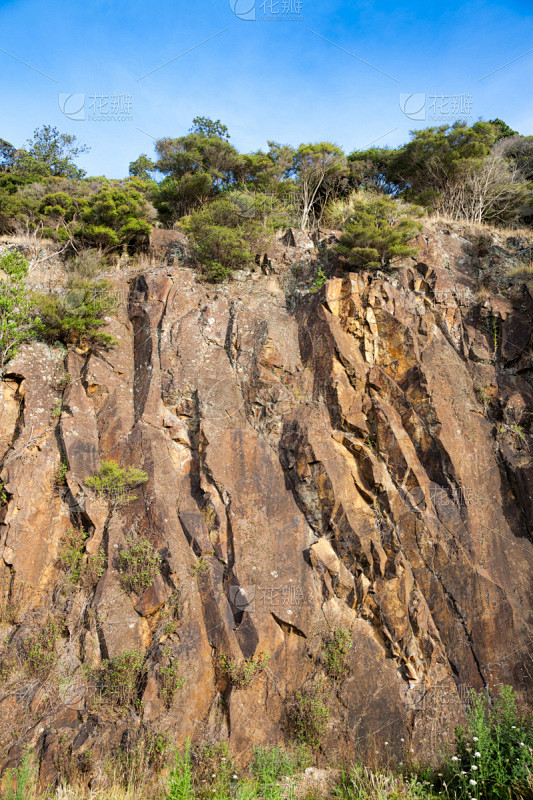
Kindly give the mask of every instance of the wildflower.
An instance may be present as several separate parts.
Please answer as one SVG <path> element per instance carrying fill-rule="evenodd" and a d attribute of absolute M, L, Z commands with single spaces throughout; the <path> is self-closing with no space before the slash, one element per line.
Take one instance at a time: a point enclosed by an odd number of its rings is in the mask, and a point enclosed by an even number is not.
<path fill-rule="evenodd" d="M 232 780 L 237 780 L 238 778 L 237 774 L 233 774 L 232 778 L 234 779 Z"/>
<path fill-rule="evenodd" d="M 465 771 L 461 771 L 462 776 L 463 775 L 465 775 L 468 773 Z"/>
<path fill-rule="evenodd" d="M 225 762 L 226 760 L 225 756 L 224 758 L 223 756 L 221 759 L 222 762 Z"/>
<path fill-rule="evenodd" d="M 215 778 L 216 776 L 216 774 L 214 773 L 212 773 L 212 778 Z"/>
<path fill-rule="evenodd" d="M 474 740 L 475 742 L 479 741 L 478 737 L 474 736 L 473 738 L 473 742 Z"/>
<path fill-rule="evenodd" d="M 525 746 L 524 743 L 525 742 L 519 742 L 520 747 L 521 746 Z"/>
<path fill-rule="evenodd" d="M 473 786 L 477 785 L 477 781 L 473 780 L 475 779 L 470 779 L 469 782 L 469 784 Z"/>
<path fill-rule="evenodd" d="M 474 754 L 475 757 L 481 757 L 481 753 L 478 751 L 477 750 Z"/>
<path fill-rule="evenodd" d="M 410 748 L 409 752 L 412 753 L 414 753 L 414 749 L 412 748 Z"/>
<path fill-rule="evenodd" d="M 455 755 L 450 759 L 454 762 L 457 762 L 459 760 L 457 756 Z"/>
<path fill-rule="evenodd" d="M 385 744 L 386 747 L 389 743 L 388 742 L 388 741 L 385 741 L 384 745 Z"/>
<path fill-rule="evenodd" d="M 475 765 L 472 765 L 471 768 L 472 771 L 477 771 L 478 769 L 479 768 Z"/>
<path fill-rule="evenodd" d="M 402 742 L 404 742 L 405 741 L 403 737 L 399 740 Z"/>

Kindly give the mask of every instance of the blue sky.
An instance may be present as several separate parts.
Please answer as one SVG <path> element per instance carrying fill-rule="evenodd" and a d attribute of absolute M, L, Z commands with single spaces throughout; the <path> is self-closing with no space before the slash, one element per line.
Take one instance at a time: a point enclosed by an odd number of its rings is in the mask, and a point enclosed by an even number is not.
<path fill-rule="evenodd" d="M 0 0 L 0 137 L 20 147 L 36 127 L 48 122 L 91 146 L 91 152 L 78 160 L 90 175 L 126 176 L 129 162 L 143 152 L 152 155 L 154 137 L 185 135 L 195 115 L 219 118 L 229 127 L 232 143 L 243 152 L 265 147 L 268 139 L 293 144 L 308 141 L 333 140 L 348 152 L 374 144 L 396 146 L 407 139 L 409 130 L 469 116 L 471 120 L 499 117 L 523 134 L 533 134 L 533 8 L 531 0 L 472 0 L 468 2 L 421 0 L 401 3 L 385 0 L 255 0 L 207 0 L 160 0 L 156 3 L 116 0 L 58 2 L 51 0 Z"/>

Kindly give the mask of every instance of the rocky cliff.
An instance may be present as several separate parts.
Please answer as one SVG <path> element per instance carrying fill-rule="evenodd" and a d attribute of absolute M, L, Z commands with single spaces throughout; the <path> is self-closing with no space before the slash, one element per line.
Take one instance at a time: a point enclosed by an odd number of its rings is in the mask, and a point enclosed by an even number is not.
<path fill-rule="evenodd" d="M 65 760 L 89 771 L 94 758 L 119 750 L 146 731 L 162 732 L 178 745 L 187 739 L 229 740 L 231 751 L 244 762 L 254 744 L 290 742 L 303 698 L 314 697 L 328 709 L 329 718 L 320 743 L 321 758 L 379 753 L 377 758 L 434 757 L 461 717 L 466 690 L 511 683 L 530 701 L 533 567 L 532 356 L 533 298 L 524 281 L 506 277 L 524 243 L 496 236 L 481 248 L 477 233 L 435 224 L 418 237 L 419 257 L 406 260 L 392 273 L 348 273 L 330 260 L 327 283 L 314 291 L 305 288 L 334 235 L 291 232 L 249 273 L 219 287 L 202 283 L 187 262 L 183 246 L 158 267 L 131 278 L 114 276 L 121 307 L 108 326 L 119 344 L 99 355 L 63 350 L 34 342 L 23 347 L 0 382 L 1 535 L 0 588 L 3 632 L 0 737 L 3 764 L 14 763 L 27 743 L 40 754 L 42 775 L 52 780 Z M 150 542 L 159 556 L 159 572 L 141 594 L 125 590 L 120 571 L 120 553 L 139 538 Z M 149 479 L 126 497 L 103 497 L 85 485 L 105 458 L 145 470 Z M 132 653 L 140 654 L 130 704 L 109 701 L 95 676 Z M 81 532 L 83 569 L 67 576 L 61 552 L 72 531 Z M 349 632 L 350 646 L 341 669 L 332 675 L 326 662 L 338 630 Z M 46 265 L 33 278 L 46 282 Z M 168 675 L 176 676 L 169 702 Z"/>

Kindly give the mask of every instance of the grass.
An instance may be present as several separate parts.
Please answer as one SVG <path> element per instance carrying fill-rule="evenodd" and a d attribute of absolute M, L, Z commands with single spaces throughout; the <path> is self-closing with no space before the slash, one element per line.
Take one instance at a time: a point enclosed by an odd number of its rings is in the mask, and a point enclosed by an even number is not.
<path fill-rule="evenodd" d="M 308 747 L 286 749 L 279 746 L 254 747 L 252 760 L 246 768 L 236 768 L 226 742 L 210 742 L 193 746 L 187 741 L 182 752 L 171 751 L 166 734 L 150 732 L 133 740 L 126 752 L 103 769 L 108 783 L 98 781 L 99 790 L 75 785 L 61 785 L 54 791 L 36 788 L 35 765 L 29 755 L 24 755 L 19 767 L 4 776 L 1 795 L 9 800 L 158 800 L 317 800 L 492 800 L 526 800 L 533 795 L 533 716 L 520 713 L 512 687 L 502 687 L 498 694 L 472 692 L 468 701 L 466 725 L 456 731 L 455 745 L 436 768 L 422 769 L 411 762 L 391 768 L 372 768 L 359 762 L 349 764 L 340 770 L 327 769 L 319 771 L 315 784 L 305 768 L 310 764 L 312 750 Z M 133 670 L 128 666 L 129 679 L 119 668 L 115 673 L 116 683 L 130 682 L 134 695 L 141 664 L 134 659 Z M 172 763 L 165 782 L 154 776 L 173 752 Z"/>

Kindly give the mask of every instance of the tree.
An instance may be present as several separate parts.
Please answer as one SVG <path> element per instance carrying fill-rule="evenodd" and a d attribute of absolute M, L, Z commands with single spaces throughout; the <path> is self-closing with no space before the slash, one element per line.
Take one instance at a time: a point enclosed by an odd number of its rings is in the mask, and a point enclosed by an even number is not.
<path fill-rule="evenodd" d="M 208 136 L 203 133 L 192 133 L 176 139 L 166 138 L 157 141 L 155 147 L 158 158 L 154 167 L 166 176 L 158 191 L 154 192 L 154 205 L 163 215 L 167 223 L 172 223 L 181 216 L 185 215 L 202 206 L 208 198 L 213 197 L 242 179 L 245 169 L 245 161 L 235 148 L 224 139 L 217 136 Z"/>
<path fill-rule="evenodd" d="M 6 365 L 16 354 L 20 345 L 34 335 L 31 313 L 32 305 L 25 281 L 29 267 L 27 260 L 17 251 L 8 251 L 0 259 L 0 376 L 4 371 Z"/>
<path fill-rule="evenodd" d="M 5 140 L 0 138 L 0 172 L 6 172 L 10 170 L 13 165 L 14 158 L 16 151 L 15 147 Z"/>
<path fill-rule="evenodd" d="M 350 171 L 350 183 L 353 188 L 369 190 L 392 195 L 398 194 L 399 188 L 390 174 L 390 163 L 396 152 L 387 148 L 379 148 L 375 147 L 362 151 L 355 151 L 348 156 L 348 160 Z"/>
<path fill-rule="evenodd" d="M 329 142 L 300 145 L 294 156 L 292 168 L 296 182 L 296 196 L 300 209 L 300 226 L 305 229 L 309 227 L 310 221 L 319 222 L 324 207 L 341 183 L 346 177 L 348 172 L 344 153 L 340 148 Z"/>
<path fill-rule="evenodd" d="M 502 120 L 498 118 L 489 121 L 489 125 L 492 125 L 495 130 L 496 138 L 496 142 L 503 138 L 510 137 L 517 135 L 517 131 L 515 131 L 508 125 Z"/>
<path fill-rule="evenodd" d="M 500 119 L 489 122 L 480 121 L 471 126 L 459 120 L 450 126 L 431 127 L 411 133 L 411 141 L 393 153 L 387 165 L 386 178 L 396 184 L 407 197 L 455 218 L 459 215 L 460 197 L 465 179 L 481 166 L 484 158 L 490 155 L 491 149 L 508 127 Z"/>
<path fill-rule="evenodd" d="M 412 219 L 413 216 L 421 216 L 422 212 L 420 208 L 407 205 L 400 201 L 384 198 L 361 199 L 358 203 L 353 201 L 353 215 L 346 225 L 345 231 L 339 240 L 338 253 L 346 257 L 350 265 L 360 268 L 387 268 L 395 257 L 415 256 L 418 250 L 408 244 L 422 228 L 421 224 Z"/>
<path fill-rule="evenodd" d="M 193 120 L 193 124 L 189 131 L 190 133 L 197 134 L 207 137 L 207 138 L 216 137 L 227 140 L 230 138 L 227 126 L 223 125 L 219 120 L 214 121 L 207 117 L 196 116 Z"/>
<path fill-rule="evenodd" d="M 73 162 L 75 158 L 89 151 L 89 147 L 77 143 L 77 137 L 73 135 L 60 133 L 58 129 L 49 125 L 45 125 L 35 130 L 32 138 L 28 140 L 28 150 L 17 151 L 14 167 L 17 171 L 45 176 L 50 175 L 76 179 L 80 179 L 85 175 L 85 171 L 77 167 Z"/>
<path fill-rule="evenodd" d="M 83 225 L 79 227 L 76 233 L 79 238 L 104 250 L 109 251 L 119 246 L 130 245 L 136 248 L 142 247 L 146 243 L 151 231 L 151 207 L 142 193 L 127 184 L 120 187 L 105 183 L 100 190 L 91 196 L 86 202 L 82 217 Z"/>
<path fill-rule="evenodd" d="M 533 181 L 533 136 L 525 136 L 516 135 L 501 139 L 492 147 L 492 153 L 496 156 L 514 163 L 518 168 L 525 179 L 529 181 Z"/>
<path fill-rule="evenodd" d="M 142 154 L 134 161 L 130 162 L 129 167 L 129 174 L 139 178 L 142 180 L 147 181 L 151 179 L 150 172 L 154 170 L 154 164 L 151 159 L 148 158 L 146 154 Z"/>
<path fill-rule="evenodd" d="M 515 162 L 508 163 L 496 155 L 489 155 L 478 164 L 471 165 L 454 191 L 455 209 L 455 216 L 474 223 L 489 222 L 503 224 L 516 220 L 522 207 L 528 198 L 528 187 Z"/>

